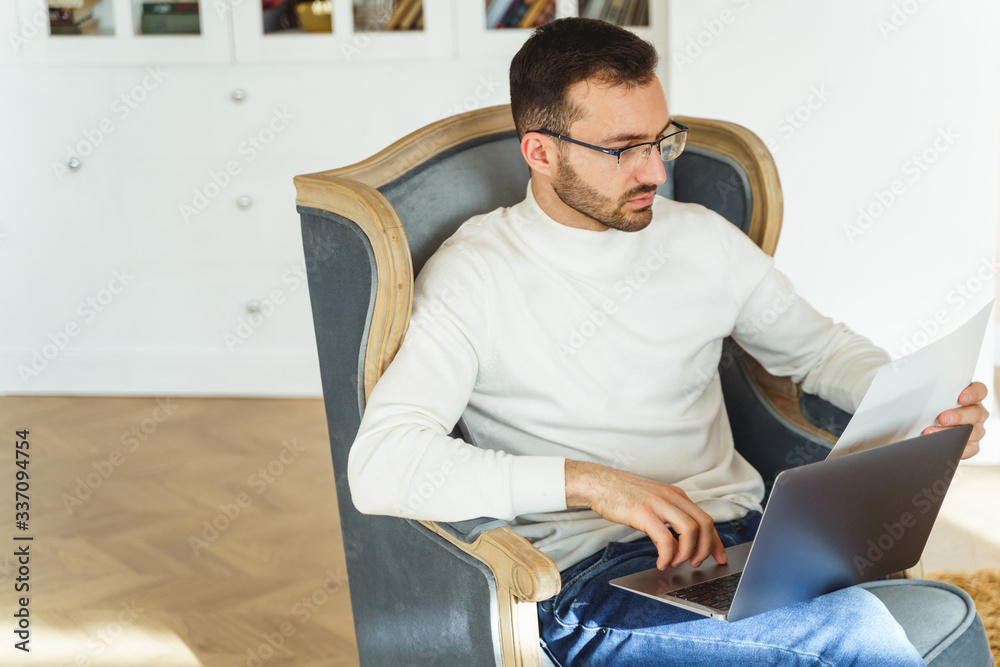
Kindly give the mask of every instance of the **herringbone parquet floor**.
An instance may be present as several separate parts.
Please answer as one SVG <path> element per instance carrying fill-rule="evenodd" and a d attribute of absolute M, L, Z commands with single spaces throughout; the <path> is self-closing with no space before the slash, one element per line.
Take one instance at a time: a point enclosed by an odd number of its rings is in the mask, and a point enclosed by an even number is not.
<path fill-rule="evenodd" d="M 357 659 L 324 412 L 321 400 L 169 398 L 0 397 L 0 546 L 0 657 L 0 664 L 42 666 L 135 666 L 142 665 L 254 667 L 357 665 Z M 15 528 L 15 430 L 29 429 L 29 530 Z M 14 649 L 19 597 L 28 596 L 30 654 Z M 19 566 L 14 550 L 29 544 L 27 592 L 15 592 Z M 34 537 L 31 542 L 13 540 L 14 535 Z"/>
<path fill-rule="evenodd" d="M 324 411 L 321 400 L 179 398 L 20 397 L 0 397 L 0 638 L 0 665 L 43 667 L 137 667 L 141 665 L 228 667 L 341 667 L 358 664 Z M 1000 468 L 961 468 L 924 553 L 926 570 L 971 570 L 1000 564 L 1000 548 L 988 530 L 999 498 Z M 15 526 L 16 431 L 28 428 L 28 531 Z M 19 597 L 27 596 L 30 654 L 14 649 Z M 27 573 L 22 572 L 14 550 L 29 546 Z M 14 541 L 15 536 L 32 536 L 32 541 Z"/>

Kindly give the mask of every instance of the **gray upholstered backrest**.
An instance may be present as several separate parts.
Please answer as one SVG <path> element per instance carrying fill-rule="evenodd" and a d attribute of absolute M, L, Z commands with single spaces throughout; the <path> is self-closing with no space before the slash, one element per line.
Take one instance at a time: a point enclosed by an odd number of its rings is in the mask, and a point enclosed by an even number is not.
<path fill-rule="evenodd" d="M 475 215 L 488 212 L 500 206 L 511 206 L 524 198 L 529 175 L 527 167 L 520 153 L 516 134 L 512 131 L 474 140 L 438 155 L 379 189 L 393 206 L 404 225 L 410 247 L 415 276 L 438 247 L 465 221 Z"/>
<path fill-rule="evenodd" d="M 741 229 L 745 233 L 749 232 L 750 217 L 752 209 L 750 185 L 745 173 L 733 160 L 720 154 L 703 149 L 689 146 L 673 163 L 673 191 L 672 198 L 678 201 L 699 203 L 717 212 Z"/>

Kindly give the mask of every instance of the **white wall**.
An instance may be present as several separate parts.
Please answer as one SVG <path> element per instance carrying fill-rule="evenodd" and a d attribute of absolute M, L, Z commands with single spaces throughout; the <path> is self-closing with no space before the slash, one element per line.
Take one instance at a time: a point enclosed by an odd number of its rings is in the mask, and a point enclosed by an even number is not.
<path fill-rule="evenodd" d="M 742 0 L 671 3 L 669 104 L 672 113 L 721 118 L 741 123 L 768 141 L 775 155 L 785 198 L 784 224 L 776 255 L 778 266 L 792 277 L 800 292 L 820 310 L 851 325 L 898 357 L 954 328 L 994 296 L 998 169 L 1000 162 L 1000 52 L 995 34 L 1000 24 L 1000 5 L 994 2 L 945 3 L 895 0 L 869 3 L 808 3 Z M 989 331 L 976 378 L 993 387 L 993 337 Z M 1000 438 L 994 425 L 981 461 L 1000 462 Z M 860 209 L 868 209 L 872 217 L 858 222 Z"/>

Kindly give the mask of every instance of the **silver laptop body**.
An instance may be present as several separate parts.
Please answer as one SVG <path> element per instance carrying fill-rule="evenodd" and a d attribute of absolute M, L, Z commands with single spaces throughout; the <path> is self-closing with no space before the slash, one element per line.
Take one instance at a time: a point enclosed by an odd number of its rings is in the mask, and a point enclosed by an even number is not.
<path fill-rule="evenodd" d="M 717 619 L 735 621 L 913 567 L 919 559 L 973 427 L 966 425 L 848 455 L 783 471 L 777 477 L 754 541 L 726 549 L 729 563 L 720 566 L 710 557 L 697 569 L 687 563 L 661 572 L 655 568 L 612 580 L 610 584 Z M 721 596 L 699 591 L 709 585 L 736 588 L 730 602 L 717 602 Z M 704 584 L 693 592 L 689 587 Z"/>

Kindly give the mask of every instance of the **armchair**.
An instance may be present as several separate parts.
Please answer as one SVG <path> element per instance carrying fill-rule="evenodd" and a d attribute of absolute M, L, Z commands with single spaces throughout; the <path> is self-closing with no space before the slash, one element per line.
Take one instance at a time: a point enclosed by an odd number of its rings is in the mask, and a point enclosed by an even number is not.
<path fill-rule="evenodd" d="M 507 105 L 464 113 L 422 128 L 368 159 L 349 167 L 295 177 L 295 182 L 359 652 L 363 665 L 502 665 L 506 667 L 549 664 L 539 647 L 535 603 L 559 592 L 559 573 L 551 560 L 500 521 L 486 518 L 450 524 L 360 514 L 353 506 L 347 480 L 347 459 L 368 395 L 400 345 L 408 325 L 414 277 L 437 247 L 470 216 L 521 201 L 529 178 Z M 722 121 L 677 117 L 691 129 L 685 154 L 667 165 L 668 179 L 658 190 L 663 196 L 705 204 L 738 226 L 769 254 L 774 252 L 781 228 L 782 200 L 776 169 L 764 144 L 747 129 Z M 727 341 L 720 366 L 727 408 L 738 450 L 761 472 L 769 488 L 778 470 L 822 459 L 850 416 L 817 398 L 806 396 L 789 379 L 772 377 L 732 341 Z M 897 618 L 915 616 L 910 610 L 937 604 L 956 621 L 945 627 L 921 623 L 925 613 L 916 614 L 910 640 L 921 643 L 935 666 L 985 664 L 975 625 L 986 642 L 970 599 L 956 589 L 914 586 L 908 597 L 885 601 L 901 608 Z M 460 419 L 454 435 L 468 436 Z M 959 662 L 945 660 L 958 650 Z"/>

